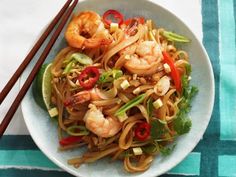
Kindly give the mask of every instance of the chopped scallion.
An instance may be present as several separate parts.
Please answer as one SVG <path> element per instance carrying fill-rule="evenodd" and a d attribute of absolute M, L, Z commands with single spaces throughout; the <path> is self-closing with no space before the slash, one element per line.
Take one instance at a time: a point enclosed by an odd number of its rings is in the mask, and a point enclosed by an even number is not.
<path fill-rule="evenodd" d="M 79 136 L 88 135 L 89 133 L 89 132 L 84 126 L 78 125 L 73 125 L 71 126 L 66 129 L 66 132 L 70 135 L 75 136 Z"/>
<path fill-rule="evenodd" d="M 143 101 L 146 95 L 145 93 L 143 94 L 142 94 L 136 97 L 128 102 L 119 109 L 117 111 L 115 114 L 117 116 L 123 115 L 126 111 L 137 105 Z"/>
<path fill-rule="evenodd" d="M 168 39 L 166 40 L 177 42 L 189 42 L 191 41 L 187 38 L 181 35 L 168 31 L 165 31 L 161 34 L 166 38 Z"/>

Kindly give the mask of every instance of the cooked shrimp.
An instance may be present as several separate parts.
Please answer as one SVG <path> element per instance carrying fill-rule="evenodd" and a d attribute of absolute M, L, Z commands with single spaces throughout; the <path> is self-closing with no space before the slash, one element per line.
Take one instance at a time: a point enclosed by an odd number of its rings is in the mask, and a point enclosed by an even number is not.
<path fill-rule="evenodd" d="M 121 55 L 130 55 L 134 54 L 137 48 L 137 43 L 135 43 L 133 44 L 128 46 L 123 49 L 118 53 Z"/>
<path fill-rule="evenodd" d="M 127 60 L 124 66 L 130 72 L 134 74 L 143 75 L 149 75 L 155 73 L 160 62 L 162 58 L 162 55 L 160 46 L 153 41 L 143 41 L 136 47 L 135 54 L 131 55 L 129 60 Z"/>
<path fill-rule="evenodd" d="M 102 99 L 98 96 L 98 95 L 94 88 L 90 90 L 85 90 L 77 93 L 74 95 L 73 96 L 75 99 L 77 104 L 86 102 L 87 101 L 91 101 L 89 100 L 93 101 Z"/>
<path fill-rule="evenodd" d="M 105 28 L 100 16 L 96 13 L 92 11 L 85 11 L 76 16 L 74 16 L 72 20 L 69 24 L 67 28 L 65 33 L 65 37 L 70 46 L 77 48 L 93 48 L 97 47 L 101 45 L 107 45 L 111 43 L 112 41 L 106 36 L 108 36 L 108 32 Z"/>
<path fill-rule="evenodd" d="M 101 137 L 108 138 L 106 137 L 111 137 L 118 133 L 122 126 L 122 123 L 117 120 L 117 119 L 110 117 L 104 117 L 103 113 L 94 105 L 90 103 L 89 108 L 90 108 L 86 113 L 84 117 L 86 128 L 93 132 L 95 134 Z"/>
<path fill-rule="evenodd" d="M 68 98 L 64 101 L 64 104 L 68 106 L 74 106 L 91 100 L 92 101 L 101 100 L 101 99 L 95 90 L 96 89 L 90 89 L 92 90 L 87 90 L 81 91 Z"/>

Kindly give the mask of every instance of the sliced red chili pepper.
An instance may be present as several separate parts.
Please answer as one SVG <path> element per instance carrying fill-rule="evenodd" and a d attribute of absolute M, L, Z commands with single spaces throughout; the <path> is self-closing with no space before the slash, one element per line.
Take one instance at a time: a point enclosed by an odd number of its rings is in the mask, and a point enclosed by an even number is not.
<path fill-rule="evenodd" d="M 179 72 L 175 66 L 173 61 L 167 52 L 162 52 L 163 56 L 163 60 L 165 64 L 166 63 L 170 66 L 171 72 L 172 73 L 170 73 L 175 85 L 177 91 L 180 92 L 181 92 L 181 81 Z"/>
<path fill-rule="evenodd" d="M 143 141 L 144 141 L 149 138 L 150 134 L 151 127 L 150 124 L 149 124 L 145 122 L 141 122 L 143 123 L 138 123 L 136 128 L 135 131 L 135 136 L 138 140 Z"/>
<path fill-rule="evenodd" d="M 65 138 L 64 138 L 59 141 L 60 145 L 63 146 L 74 144 L 80 142 L 82 140 L 82 136 L 69 136 Z"/>
<path fill-rule="evenodd" d="M 88 90 L 89 89 L 93 88 L 94 87 L 96 83 L 99 78 L 99 71 L 96 67 L 92 67 L 92 66 L 90 67 L 86 67 L 81 73 L 78 79 L 80 84 L 83 88 Z"/>
<path fill-rule="evenodd" d="M 116 10 L 110 9 L 111 10 L 107 10 L 103 15 L 103 21 L 108 25 L 109 25 L 113 22 L 107 18 L 109 17 L 110 16 L 117 20 L 115 23 L 118 23 L 120 26 L 123 22 L 123 16 L 120 12 Z"/>
<path fill-rule="evenodd" d="M 133 21 L 132 20 L 136 19 L 139 23 L 140 24 L 144 24 L 145 22 L 145 18 L 143 17 L 133 17 L 135 18 L 130 18 L 124 21 L 124 23 L 126 26 L 131 25 L 129 24 Z"/>

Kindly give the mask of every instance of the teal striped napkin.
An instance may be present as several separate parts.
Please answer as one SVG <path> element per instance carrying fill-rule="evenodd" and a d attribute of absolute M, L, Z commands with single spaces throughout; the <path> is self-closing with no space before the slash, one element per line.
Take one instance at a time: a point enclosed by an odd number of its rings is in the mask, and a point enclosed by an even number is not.
<path fill-rule="evenodd" d="M 203 138 L 193 152 L 189 154 L 185 160 L 173 169 L 163 176 L 169 177 L 180 176 L 192 176 L 211 177 L 220 176 L 229 177 L 236 176 L 236 95 L 236 45 L 236 31 L 235 27 L 236 21 L 236 0 L 202 0 L 202 12 L 203 34 L 203 43 L 206 48 L 211 60 L 213 66 L 216 86 L 215 98 L 215 103 L 212 117 L 207 130 Z M 0 141 L 0 177 L 17 177 L 22 176 L 26 177 L 31 176 L 43 177 L 47 176 L 54 177 L 66 177 L 71 175 L 63 171 L 50 161 L 37 147 L 32 140 L 30 136 L 6 135 Z"/>

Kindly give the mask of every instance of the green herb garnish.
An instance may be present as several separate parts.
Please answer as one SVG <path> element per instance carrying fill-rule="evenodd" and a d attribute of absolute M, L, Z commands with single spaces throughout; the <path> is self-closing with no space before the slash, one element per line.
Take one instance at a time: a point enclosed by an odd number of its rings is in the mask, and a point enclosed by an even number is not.
<path fill-rule="evenodd" d="M 179 134 L 177 135 L 181 135 L 189 132 L 191 128 L 192 124 L 191 119 L 188 117 L 187 116 L 185 111 L 179 111 L 179 113 L 178 113 L 176 118 L 173 120 L 174 130 Z"/>
<path fill-rule="evenodd" d="M 198 88 L 194 86 L 190 86 L 189 84 L 188 77 L 189 76 L 186 75 L 182 76 L 181 81 L 182 79 L 182 95 L 183 95 L 182 99 L 178 105 L 180 110 L 184 110 L 187 114 L 190 111 L 191 107 L 191 102 L 193 98 L 198 92 Z"/>
<path fill-rule="evenodd" d="M 151 132 L 150 134 L 152 139 L 154 140 L 162 138 L 162 137 L 167 131 L 165 127 L 165 122 L 159 120 L 159 119 L 155 119 L 151 121 Z"/>
<path fill-rule="evenodd" d="M 142 147 L 142 149 L 145 153 L 150 154 L 154 154 L 159 152 L 159 147 L 157 143 L 154 142 L 152 143 Z"/>
<path fill-rule="evenodd" d="M 197 87 L 193 86 L 190 86 L 189 83 L 188 77 L 189 76 L 185 75 L 181 78 L 182 80 L 182 95 L 183 95 L 182 99 L 178 105 L 179 109 L 179 111 L 176 117 L 173 121 L 173 126 L 175 131 L 180 135 L 187 133 L 190 131 L 192 124 L 191 120 L 187 115 L 188 112 L 189 114 L 191 107 L 191 103 L 193 98 L 198 92 L 198 91 Z"/>
<path fill-rule="evenodd" d="M 191 74 L 192 70 L 191 65 L 189 64 L 185 64 L 186 74 L 187 75 L 189 76 Z"/>
<path fill-rule="evenodd" d="M 166 156 L 170 155 L 173 151 L 176 146 L 176 144 L 175 144 L 171 146 L 161 146 L 160 144 L 159 148 L 161 155 Z"/>

